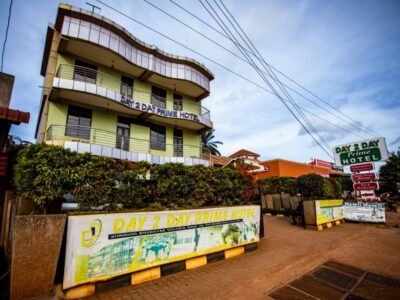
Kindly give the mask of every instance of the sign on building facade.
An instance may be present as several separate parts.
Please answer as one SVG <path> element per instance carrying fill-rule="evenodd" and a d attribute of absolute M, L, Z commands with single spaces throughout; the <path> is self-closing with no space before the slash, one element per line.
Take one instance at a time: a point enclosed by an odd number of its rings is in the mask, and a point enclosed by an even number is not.
<path fill-rule="evenodd" d="M 68 216 L 67 236 L 63 288 L 69 288 L 80 284 L 99 281 L 155 266 L 227 249 L 233 247 L 259 241 L 260 219 L 260 206 L 238 206 L 236 207 L 228 207 L 192 210 L 122 213 L 82 215 Z"/>

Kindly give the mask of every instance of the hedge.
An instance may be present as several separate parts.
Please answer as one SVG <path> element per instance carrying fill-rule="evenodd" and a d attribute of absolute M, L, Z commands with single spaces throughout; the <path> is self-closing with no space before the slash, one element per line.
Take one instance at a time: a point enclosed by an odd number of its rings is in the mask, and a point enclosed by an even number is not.
<path fill-rule="evenodd" d="M 268 194 L 287 193 L 293 196 L 299 193 L 303 196 L 303 199 L 341 198 L 342 194 L 342 185 L 338 180 L 331 178 L 324 178 L 317 174 L 306 174 L 308 175 L 303 175 L 297 178 L 283 177 L 272 177 L 258 180 L 257 183 L 262 194 Z"/>
<path fill-rule="evenodd" d="M 190 167 L 179 164 L 169 163 L 162 165 L 151 165 L 145 162 L 133 163 L 126 161 L 121 161 L 110 158 L 76 153 L 62 147 L 43 144 L 36 144 L 21 149 L 18 154 L 14 172 L 14 184 L 17 192 L 20 196 L 31 199 L 45 212 L 52 208 L 60 206 L 66 195 L 72 196 L 82 210 L 97 208 L 115 209 L 119 207 L 128 208 L 140 208 L 152 206 L 160 208 L 171 207 L 195 207 L 244 204 L 248 202 L 248 191 L 254 188 L 250 179 L 241 173 L 228 168 L 208 168 L 201 165 Z"/>

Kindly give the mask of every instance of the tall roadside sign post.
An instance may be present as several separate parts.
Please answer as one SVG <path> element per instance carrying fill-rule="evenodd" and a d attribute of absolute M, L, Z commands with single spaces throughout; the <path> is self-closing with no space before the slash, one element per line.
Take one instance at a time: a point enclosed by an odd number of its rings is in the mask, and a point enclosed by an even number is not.
<path fill-rule="evenodd" d="M 345 215 L 349 220 L 373 222 L 385 222 L 385 217 L 384 204 L 380 203 L 372 203 L 381 200 L 375 196 L 375 191 L 379 189 L 377 174 L 373 172 L 375 168 L 374 162 L 384 161 L 388 159 L 388 153 L 385 138 L 380 137 L 369 139 L 336 146 L 333 150 L 336 165 L 341 166 L 349 166 L 352 173 L 353 184 L 356 195 L 358 194 L 357 202 L 345 203 Z"/>

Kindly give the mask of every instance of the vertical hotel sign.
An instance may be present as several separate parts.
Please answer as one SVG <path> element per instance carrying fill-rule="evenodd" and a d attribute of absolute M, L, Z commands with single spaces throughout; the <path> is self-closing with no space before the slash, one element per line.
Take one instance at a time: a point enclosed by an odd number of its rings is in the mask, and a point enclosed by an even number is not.
<path fill-rule="evenodd" d="M 337 165 L 344 166 L 371 162 L 375 162 L 389 159 L 388 158 L 388 154 L 385 139 L 386 138 L 381 137 L 340 145 L 335 147 L 333 152 L 334 152 L 335 161 Z"/>
<path fill-rule="evenodd" d="M 234 207 L 227 207 L 191 210 L 102 214 L 68 216 L 68 223 L 63 288 L 69 288 L 80 284 L 105 280 L 121 275 L 163 264 L 173 262 L 259 241 L 260 213 L 260 206 L 238 206 Z"/>

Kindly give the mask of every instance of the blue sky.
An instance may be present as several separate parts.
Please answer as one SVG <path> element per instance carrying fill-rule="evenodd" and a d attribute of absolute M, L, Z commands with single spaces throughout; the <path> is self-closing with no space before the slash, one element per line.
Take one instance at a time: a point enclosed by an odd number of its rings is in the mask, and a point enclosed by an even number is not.
<path fill-rule="evenodd" d="M 269 63 L 302 84 L 327 102 L 386 138 L 390 151 L 396 150 L 400 144 L 400 1 L 315 1 L 276 0 L 272 1 L 229 1 L 224 2 Z M 211 112 L 217 138 L 225 143 L 221 148 L 223 155 L 228 155 L 242 147 L 260 153 L 263 159 L 283 158 L 306 162 L 312 157 L 328 159 L 327 155 L 319 148 L 278 100 L 273 96 L 241 79 L 201 57 L 169 41 L 123 17 L 95 1 L 91 0 L 93 4 L 102 7 L 101 14 L 123 26 L 140 39 L 171 53 L 189 56 L 205 64 L 217 76 L 211 85 L 211 95 L 203 103 Z M 31 124 L 12 127 L 12 133 L 26 140 L 33 140 L 39 107 L 43 78 L 39 75 L 47 24 L 55 20 L 58 2 L 41 0 L 31 1 L 14 0 L 12 19 L 5 57 L 4 72 L 16 76 L 11 106 L 31 113 Z M 257 74 L 247 65 L 158 11 L 141 0 L 129 1 L 104 1 L 115 7 L 191 47 L 250 79 L 262 84 Z M 309 115 L 310 120 L 332 147 L 338 144 L 360 140 L 359 135 L 367 137 L 372 135 L 365 134 L 313 105 L 304 99 L 293 94 L 294 99 L 302 106 L 320 117 L 346 128 L 353 133 L 341 130 Z M 148 0 L 204 33 L 217 40 L 236 53 L 235 47 L 202 24 L 180 10 L 169 1 Z M 216 27 L 211 18 L 197 1 L 176 1 Z M 0 40 L 3 44 L 9 0 L 2 0 L 0 4 Z M 88 9 L 87 0 L 67 2 L 73 5 Z"/>

